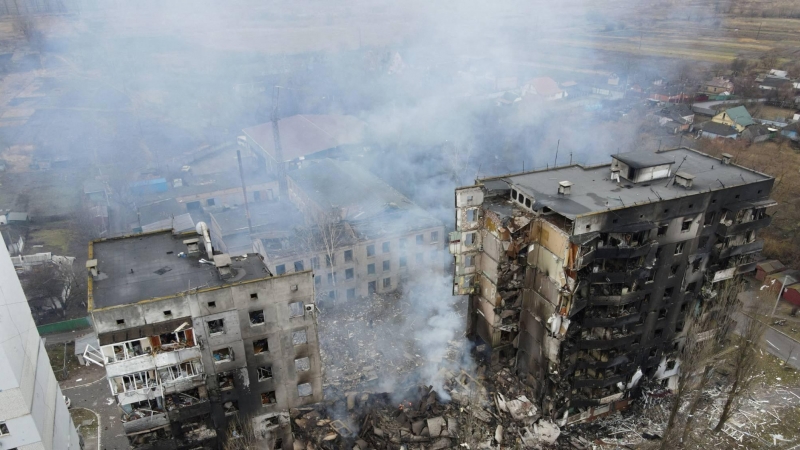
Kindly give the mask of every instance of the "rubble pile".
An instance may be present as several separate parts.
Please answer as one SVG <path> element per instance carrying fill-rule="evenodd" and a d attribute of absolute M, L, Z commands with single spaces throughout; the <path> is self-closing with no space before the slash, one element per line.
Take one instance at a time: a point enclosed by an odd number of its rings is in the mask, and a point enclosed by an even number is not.
<path fill-rule="evenodd" d="M 445 380 L 441 391 L 434 390 L 432 386 L 412 386 L 393 393 L 347 392 L 342 398 L 324 405 L 294 410 L 292 414 L 296 450 L 320 448 L 327 449 L 373 449 L 396 448 L 433 450 L 460 447 L 471 449 L 496 448 L 501 445 L 534 448 L 549 448 L 561 434 L 556 424 L 540 419 L 541 415 L 537 408 L 522 391 L 522 387 L 512 383 L 509 370 L 504 369 L 491 378 L 478 379 L 463 371 L 457 374 L 443 369 L 439 374 Z M 505 386 L 504 393 L 497 390 Z"/>

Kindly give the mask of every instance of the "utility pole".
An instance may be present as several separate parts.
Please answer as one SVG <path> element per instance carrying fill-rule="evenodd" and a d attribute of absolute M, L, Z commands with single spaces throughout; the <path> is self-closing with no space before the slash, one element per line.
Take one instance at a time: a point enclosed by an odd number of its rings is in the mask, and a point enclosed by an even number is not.
<path fill-rule="evenodd" d="M 775 314 L 780 301 L 781 297 L 786 285 L 786 283 L 788 276 L 784 275 L 782 286 L 777 296 L 777 298 L 774 307 L 770 316 L 770 318 L 774 317 Z"/>
<path fill-rule="evenodd" d="M 557 167 L 557 160 L 560 144 L 560 138 L 557 142 L 557 147 L 555 155 L 555 158 L 554 167 Z"/>
<path fill-rule="evenodd" d="M 759 26 L 759 27 L 756 39 L 757 41 L 759 38 L 761 29 L 763 25 L 763 22 L 761 22 Z"/>

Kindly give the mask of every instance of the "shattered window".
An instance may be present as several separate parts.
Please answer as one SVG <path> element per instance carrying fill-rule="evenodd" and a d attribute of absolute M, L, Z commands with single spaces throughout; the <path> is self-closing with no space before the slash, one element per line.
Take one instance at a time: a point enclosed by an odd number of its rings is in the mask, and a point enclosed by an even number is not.
<path fill-rule="evenodd" d="M 226 390 L 234 388 L 234 376 L 232 372 L 224 372 L 226 373 L 221 373 L 217 375 L 217 383 L 220 390 Z"/>
<path fill-rule="evenodd" d="M 261 401 L 262 405 L 268 405 L 273 404 L 277 402 L 276 397 L 275 391 L 269 391 L 267 392 L 261 393 Z"/>
<path fill-rule="evenodd" d="M 304 304 L 301 302 L 293 302 L 289 304 L 290 316 L 291 317 L 295 317 L 304 315 Z"/>
<path fill-rule="evenodd" d="M 256 311 L 251 311 L 249 314 L 250 322 L 251 326 L 256 325 L 261 325 L 265 323 L 264 312 L 263 310 L 260 310 Z"/>
<path fill-rule="evenodd" d="M 466 212 L 466 220 L 471 223 L 476 221 L 477 213 L 476 215 L 477 211 L 476 209 L 468 209 Z"/>
<path fill-rule="evenodd" d="M 219 349 L 212 352 L 212 356 L 215 362 L 215 363 L 219 363 L 227 361 L 233 361 L 233 353 L 232 349 L 226 347 L 226 348 Z"/>
<path fill-rule="evenodd" d="M 367 251 L 367 256 L 370 257 L 375 255 L 375 246 L 374 244 L 372 245 L 368 245 L 366 249 Z"/>
<path fill-rule="evenodd" d="M 264 381 L 273 377 L 272 369 L 271 366 L 262 366 L 257 368 L 258 380 L 260 381 Z"/>
<path fill-rule="evenodd" d="M 684 219 L 682 223 L 681 230 L 682 232 L 686 232 L 690 230 L 693 222 L 693 219 Z"/>
<path fill-rule="evenodd" d="M 297 345 L 306 344 L 307 342 L 307 336 L 306 331 L 304 328 L 303 330 L 299 330 L 293 331 L 292 335 L 292 339 L 293 345 Z"/>
<path fill-rule="evenodd" d="M 669 224 L 662 224 L 658 226 L 657 236 L 665 236 L 667 233 L 669 226 Z"/>
<path fill-rule="evenodd" d="M 254 354 L 258 354 L 266 352 L 270 351 L 269 350 L 268 339 L 266 338 L 262 338 L 264 339 L 258 339 L 253 342 Z"/>
<path fill-rule="evenodd" d="M 281 264 L 276 266 L 276 274 L 279 275 L 285 274 L 286 272 L 285 264 Z"/>
<path fill-rule="evenodd" d="M 352 268 L 348 269 L 347 268 L 345 273 L 346 275 L 346 279 L 353 279 L 354 277 L 354 269 Z"/>
<path fill-rule="evenodd" d="M 303 358 L 295 359 L 295 366 L 296 372 L 301 372 L 310 370 L 310 360 L 307 356 Z"/>
<path fill-rule="evenodd" d="M 375 274 L 376 272 L 374 263 L 372 263 L 367 266 L 367 270 L 368 274 Z"/>
<path fill-rule="evenodd" d="M 298 392 L 298 396 L 300 397 L 304 397 L 311 396 L 313 391 L 313 389 L 310 383 L 302 383 L 304 384 L 300 384 L 297 386 Z"/>
<path fill-rule="evenodd" d="M 217 319 L 206 322 L 208 327 L 210 335 L 220 334 L 224 333 L 224 319 Z"/>

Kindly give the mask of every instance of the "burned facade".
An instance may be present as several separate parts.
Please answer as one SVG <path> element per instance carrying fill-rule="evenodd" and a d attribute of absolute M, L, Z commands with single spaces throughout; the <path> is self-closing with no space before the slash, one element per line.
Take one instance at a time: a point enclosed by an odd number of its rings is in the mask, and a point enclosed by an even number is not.
<path fill-rule="evenodd" d="M 218 448 L 224 440 L 246 436 L 250 425 L 262 448 L 293 448 L 288 409 L 321 401 L 322 397 L 321 367 L 316 326 L 313 274 L 308 271 L 272 277 L 258 254 L 235 256 L 214 253 L 205 224 L 201 222 L 196 233 L 175 234 L 165 231 L 93 241 L 89 247 L 89 308 L 101 347 L 87 349 L 84 358 L 105 367 L 110 390 L 120 408 L 124 428 L 133 448 Z"/>
<path fill-rule="evenodd" d="M 757 230 L 771 223 L 765 209 L 775 204 L 769 197 L 774 178 L 733 164 L 727 155 L 720 160 L 690 149 L 683 148 L 656 153 L 640 152 L 613 155 L 611 164 L 588 167 L 577 165 L 477 180 L 476 185 L 456 189 L 456 231 L 450 235 L 450 250 L 455 256 L 454 294 L 470 295 L 468 332 L 491 362 L 512 364 L 519 378 L 532 388 L 545 416 L 564 424 L 588 419 L 626 406 L 643 377 L 674 387 L 680 363 L 676 358 L 685 334 L 688 315 L 704 302 L 713 302 L 721 284 L 736 281 L 741 274 L 753 271 L 763 242 L 756 237 Z M 712 321 L 704 333 L 713 335 L 716 326 Z"/>

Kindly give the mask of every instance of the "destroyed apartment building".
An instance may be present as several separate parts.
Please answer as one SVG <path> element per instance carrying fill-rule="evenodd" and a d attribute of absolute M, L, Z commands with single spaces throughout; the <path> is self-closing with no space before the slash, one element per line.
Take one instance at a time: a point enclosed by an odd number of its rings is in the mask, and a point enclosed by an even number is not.
<path fill-rule="evenodd" d="M 315 273 L 316 291 L 321 295 L 330 299 L 352 299 L 395 290 L 415 270 L 444 270 L 444 224 L 376 176 L 354 163 L 323 158 L 287 172 L 288 197 L 301 213 L 304 221 L 297 224 L 291 237 L 257 239 L 254 243 L 256 250 L 263 256 L 270 270 L 277 274 L 313 269 Z"/>
<path fill-rule="evenodd" d="M 92 241 L 89 246 L 88 308 L 99 340 L 99 348 L 88 347 L 83 357 L 105 367 L 111 393 L 119 406 L 124 428 L 132 447 L 156 449 L 217 448 L 227 439 L 240 438 L 251 427 L 262 448 L 292 449 L 292 437 L 288 409 L 319 402 L 322 398 L 322 374 L 317 334 L 312 271 L 272 276 L 257 253 L 233 256 L 214 252 L 206 224 L 200 221 L 195 232 L 176 234 L 164 231 Z"/>
<path fill-rule="evenodd" d="M 742 274 L 754 271 L 763 242 L 755 237 L 757 231 L 771 223 L 765 209 L 776 204 L 769 197 L 774 178 L 734 164 L 728 154 L 719 159 L 685 148 L 659 152 L 634 152 L 612 155 L 611 164 L 592 166 L 575 165 L 476 180 L 476 185 L 456 189 L 456 231 L 450 235 L 450 250 L 455 256 L 454 295 L 469 294 L 468 332 L 478 345 L 478 351 L 494 365 L 508 364 L 531 390 L 543 414 L 562 425 L 591 419 L 625 407 L 639 392 L 638 385 L 642 378 L 674 388 L 680 363 L 677 358 L 686 328 L 687 315 L 706 302 L 713 302 L 721 284 L 737 281 Z M 704 333 L 714 335 L 714 321 Z"/>

